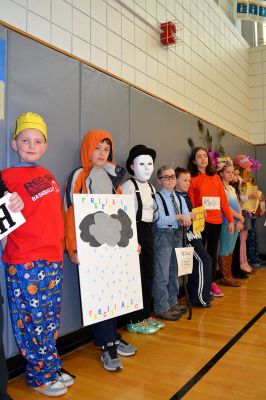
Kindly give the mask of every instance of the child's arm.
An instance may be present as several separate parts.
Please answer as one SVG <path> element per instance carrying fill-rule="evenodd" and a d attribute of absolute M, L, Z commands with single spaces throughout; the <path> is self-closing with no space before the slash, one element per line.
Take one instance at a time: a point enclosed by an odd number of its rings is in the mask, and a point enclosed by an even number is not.
<path fill-rule="evenodd" d="M 0 197 L 3 197 L 6 191 L 7 193 L 8 191 L 8 190 L 4 183 L 4 180 L 3 182 L 1 171 L 0 174 Z"/>
<path fill-rule="evenodd" d="M 24 207 L 24 203 L 22 199 L 18 194 L 17 192 L 13 192 L 9 200 L 8 207 L 10 211 L 15 212 L 21 211 Z M 8 194 L 10 192 L 5 192 L 5 194 Z"/>
<path fill-rule="evenodd" d="M 190 215 L 184 215 L 182 214 L 181 224 L 182 226 L 189 227 L 191 224 L 191 219 Z"/>
<path fill-rule="evenodd" d="M 191 218 L 190 213 L 187 206 L 185 199 L 184 199 L 181 197 L 179 197 L 179 201 L 181 201 L 182 205 L 182 213 L 183 211 L 181 222 L 182 220 L 182 226 L 189 227 L 191 224 Z"/>
<path fill-rule="evenodd" d="M 239 212 L 237 212 L 230 207 L 230 209 L 232 213 L 233 217 L 237 218 L 242 224 L 244 222 L 244 218 L 240 209 Z"/>
<path fill-rule="evenodd" d="M 217 181 L 219 185 L 220 191 L 220 201 L 221 209 L 223 213 L 228 221 L 228 233 L 232 234 L 234 231 L 234 222 L 233 217 L 225 191 L 224 187 L 218 175 L 217 177 Z"/>
<path fill-rule="evenodd" d="M 196 213 L 194 212 L 190 212 L 190 216 L 191 220 L 195 220 L 196 218 Z"/>
<path fill-rule="evenodd" d="M 158 227 L 162 227 L 166 225 L 172 225 L 177 221 L 181 220 L 182 216 L 182 214 L 178 214 L 170 216 L 171 215 L 167 216 L 165 215 L 165 211 L 160 197 L 156 194 L 155 196 L 157 205 L 158 205 L 158 211 L 157 209 L 158 217 L 156 221 L 158 226 Z"/>
<path fill-rule="evenodd" d="M 77 252 L 77 248 L 75 227 L 74 210 L 73 199 L 73 195 L 76 191 L 75 190 L 76 186 L 78 187 L 82 187 L 81 179 L 79 174 L 74 180 L 72 173 L 68 180 L 65 188 L 65 192 L 62 209 L 63 213 L 65 229 L 65 246 L 69 256 L 70 260 L 75 264 L 79 265 L 79 261 Z"/>
<path fill-rule="evenodd" d="M 237 212 L 230 207 L 230 209 L 232 212 L 233 217 L 237 218 L 238 220 L 236 224 L 236 231 L 241 231 L 243 229 L 244 217 L 243 218 L 242 213 L 240 209 L 239 208 L 239 212 Z"/>
<path fill-rule="evenodd" d="M 79 265 L 80 264 L 79 260 L 78 255 L 79 254 L 75 253 L 71 256 L 69 256 L 71 261 L 75 264 Z"/>
<path fill-rule="evenodd" d="M 7 242 L 7 236 L 5 237 L 1 240 L 1 245 L 3 250 L 4 250 Z"/>
<path fill-rule="evenodd" d="M 8 205 L 9 210 L 13 212 L 17 212 L 22 210 L 24 206 L 23 200 L 21 198 L 18 194 L 18 193 L 14 192 L 11 196 Z M 2 178 L 1 172 L 0 174 L 0 197 L 1 197 L 9 193 L 9 191 L 4 182 Z"/>
<path fill-rule="evenodd" d="M 63 211 L 65 230 L 65 243 L 68 254 L 71 261 L 76 264 L 80 264 L 79 263 L 77 252 L 76 236 L 75 231 L 74 209 L 73 203 L 71 203 L 68 207 L 67 205 L 66 196 L 65 194 L 64 201 L 64 206 Z"/>
<path fill-rule="evenodd" d="M 189 197 L 193 207 L 195 207 L 195 191 L 193 182 L 192 179 L 187 193 Z"/>

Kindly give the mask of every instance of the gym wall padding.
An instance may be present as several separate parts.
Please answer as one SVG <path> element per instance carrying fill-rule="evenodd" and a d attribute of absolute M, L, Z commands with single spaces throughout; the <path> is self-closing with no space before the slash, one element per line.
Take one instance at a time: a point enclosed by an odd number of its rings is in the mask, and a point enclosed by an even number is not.
<path fill-rule="evenodd" d="M 16 155 L 7 144 L 10 140 L 16 118 L 21 112 L 32 111 L 42 114 L 47 123 L 49 139 L 49 148 L 42 161 L 43 165 L 54 173 L 62 188 L 69 173 L 79 165 L 79 149 L 83 134 L 90 129 L 104 129 L 114 136 L 115 160 L 124 166 L 130 147 L 141 143 L 157 149 L 156 169 L 163 164 L 186 166 L 190 150 L 186 140 L 192 136 L 196 145 L 202 145 L 197 125 L 197 118 L 183 112 L 174 107 L 120 81 L 83 63 L 11 30 L 0 27 L 0 35 L 7 38 L 7 70 L 6 111 L 5 120 L 0 122 L 0 143 L 1 169 L 17 161 Z M 81 328 L 81 318 L 77 267 L 70 262 L 65 255 L 64 291 L 63 295 L 62 316 L 60 332 L 61 336 Z M 242 152 L 254 155 L 254 146 L 250 145 L 238 138 L 227 133 L 223 143 L 228 154 L 234 155 Z M 6 300 L 5 302 L 5 327 L 4 340 L 7 358 L 17 354 L 17 348 L 14 340 Z M 216 142 L 218 129 L 204 122 Z M 5 297 L 5 288 L 3 268 L 1 268 L 1 283 Z M 155 173 L 152 182 L 156 184 Z"/>
<path fill-rule="evenodd" d="M 266 147 L 265 145 L 263 146 L 257 146 L 256 149 L 256 159 L 260 160 L 262 164 L 262 165 L 258 172 L 257 173 L 257 182 L 259 187 L 263 192 L 265 197 L 266 195 Z M 266 218 L 265 213 L 262 217 L 257 219 L 258 241 L 259 253 L 266 255 L 266 228 L 265 224 L 266 222 Z"/>

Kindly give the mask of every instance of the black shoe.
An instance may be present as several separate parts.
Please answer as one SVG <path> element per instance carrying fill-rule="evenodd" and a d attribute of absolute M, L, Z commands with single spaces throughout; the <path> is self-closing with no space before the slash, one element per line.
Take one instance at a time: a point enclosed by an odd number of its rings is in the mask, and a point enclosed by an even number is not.
<path fill-rule="evenodd" d="M 233 276 L 238 279 L 245 279 L 249 278 L 249 274 L 246 272 L 242 270 L 237 271 L 239 272 L 233 273 Z"/>
<path fill-rule="evenodd" d="M 209 302 L 205 303 L 205 305 L 201 303 L 195 302 L 197 303 L 191 303 L 192 308 L 193 307 L 202 308 L 209 308 L 211 307 L 211 303 Z"/>

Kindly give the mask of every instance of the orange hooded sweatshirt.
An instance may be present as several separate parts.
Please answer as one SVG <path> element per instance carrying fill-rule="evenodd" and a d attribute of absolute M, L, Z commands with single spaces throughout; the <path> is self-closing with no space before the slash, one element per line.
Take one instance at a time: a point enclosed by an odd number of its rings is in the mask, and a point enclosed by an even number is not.
<path fill-rule="evenodd" d="M 108 132 L 100 130 L 95 130 L 85 133 L 81 146 L 81 166 L 73 171 L 69 176 L 66 184 L 64 200 L 64 207 L 65 235 L 66 249 L 70 257 L 77 251 L 74 216 L 73 194 L 90 193 L 89 188 L 91 183 L 89 176 L 91 171 L 94 166 L 91 160 L 92 153 L 98 144 L 106 138 L 110 140 L 112 144 L 107 163 L 103 167 L 110 179 L 114 188 L 113 193 L 120 194 L 122 193 L 120 186 L 119 186 L 125 174 L 125 169 L 117 165 L 112 162 L 114 147 L 112 137 Z"/>

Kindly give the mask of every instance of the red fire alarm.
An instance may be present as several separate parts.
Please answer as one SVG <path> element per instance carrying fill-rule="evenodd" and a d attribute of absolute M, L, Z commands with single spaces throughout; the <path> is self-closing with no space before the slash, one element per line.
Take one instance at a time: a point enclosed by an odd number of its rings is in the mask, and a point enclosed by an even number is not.
<path fill-rule="evenodd" d="M 160 35 L 160 41 L 161 45 L 166 46 L 170 46 L 176 44 L 177 36 L 176 38 L 176 33 L 177 29 L 176 28 L 176 24 L 172 21 L 168 22 L 162 23 L 160 25 L 161 32 L 162 31 Z"/>

